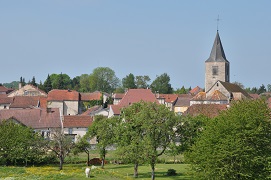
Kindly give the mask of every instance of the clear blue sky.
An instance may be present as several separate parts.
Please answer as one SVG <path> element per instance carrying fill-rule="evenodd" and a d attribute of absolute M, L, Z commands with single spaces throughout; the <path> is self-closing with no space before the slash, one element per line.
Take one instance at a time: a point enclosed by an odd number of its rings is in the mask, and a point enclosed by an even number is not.
<path fill-rule="evenodd" d="M 236 81 L 243 83 L 246 87 L 250 87 L 271 84 L 271 78 L 269 74 L 271 67 L 271 0 L 256 1 L 248 0 L 186 0 L 69 0 L 0 0 L 0 55 L 1 67 L 0 84 L 17 80 L 22 76 L 28 81 L 34 76 L 37 82 L 45 80 L 48 74 L 57 73 L 67 73 L 71 78 L 84 74 L 90 74 L 95 67 L 109 67 L 115 71 L 117 77 L 121 79 L 130 73 L 137 75 L 149 75 L 153 81 L 156 76 L 166 72 L 170 77 L 173 88 L 200 86 L 204 88 L 204 62 L 209 56 L 216 33 L 217 25 L 217 15 L 221 18 L 219 22 L 219 32 L 226 55 L 231 64 L 231 82 Z"/>

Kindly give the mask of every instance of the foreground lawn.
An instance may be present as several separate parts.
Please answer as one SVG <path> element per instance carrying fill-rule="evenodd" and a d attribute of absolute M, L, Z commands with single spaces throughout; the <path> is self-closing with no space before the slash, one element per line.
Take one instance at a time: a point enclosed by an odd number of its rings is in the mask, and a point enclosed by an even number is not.
<path fill-rule="evenodd" d="M 29 167 L 0 167 L 0 180 L 27 179 L 37 180 L 52 179 L 50 180 L 56 179 L 71 180 L 82 179 L 86 179 L 84 172 L 86 166 L 81 164 L 68 164 L 64 166 L 63 171 L 59 171 L 57 166 L 51 165 L 53 166 Z M 117 165 L 107 164 L 104 169 L 97 168 L 91 172 L 91 179 L 104 180 L 111 179 L 115 180 L 126 179 L 133 179 L 133 165 Z M 187 175 L 188 169 L 188 165 L 184 164 L 157 164 L 156 169 L 156 179 L 171 180 L 175 179 L 182 180 L 187 180 L 191 178 Z M 150 167 L 147 165 L 143 165 L 139 167 L 139 178 L 136 178 L 141 180 L 146 179 L 150 179 Z M 167 170 L 169 169 L 175 169 L 177 173 L 177 176 L 166 176 Z"/>

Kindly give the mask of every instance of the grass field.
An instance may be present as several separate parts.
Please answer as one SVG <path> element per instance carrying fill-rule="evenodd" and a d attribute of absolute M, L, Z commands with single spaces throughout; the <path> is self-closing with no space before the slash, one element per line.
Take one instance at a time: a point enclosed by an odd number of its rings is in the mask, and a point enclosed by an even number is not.
<path fill-rule="evenodd" d="M 53 179 L 66 180 L 87 179 L 84 174 L 84 170 L 86 166 L 83 164 L 65 164 L 63 170 L 59 171 L 57 165 L 44 166 L 36 167 L 0 167 L 0 179 L 3 180 L 23 179 L 36 180 L 55 180 Z M 133 179 L 133 165 L 120 165 L 106 164 L 105 169 L 101 169 L 99 168 L 92 170 L 91 175 L 91 179 L 104 180 L 110 179 L 114 180 L 129 179 Z M 177 179 L 180 180 L 187 180 L 191 178 L 187 175 L 188 169 L 188 165 L 184 164 L 156 164 L 156 179 L 171 180 Z M 150 179 L 150 167 L 147 165 L 143 165 L 139 167 L 139 178 L 136 178 L 141 180 L 146 179 Z M 175 169 L 178 174 L 175 176 L 166 176 L 167 170 L 169 169 Z"/>

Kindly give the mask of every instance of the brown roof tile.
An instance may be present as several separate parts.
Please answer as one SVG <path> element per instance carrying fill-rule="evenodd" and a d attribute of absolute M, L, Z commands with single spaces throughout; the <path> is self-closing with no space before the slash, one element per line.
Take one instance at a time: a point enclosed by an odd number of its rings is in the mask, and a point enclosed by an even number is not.
<path fill-rule="evenodd" d="M 221 101 L 222 100 L 226 101 L 229 99 L 227 97 L 218 90 L 215 90 L 212 95 L 208 98 L 208 100 L 215 101 Z"/>
<path fill-rule="evenodd" d="M 75 127 L 88 127 L 92 124 L 93 120 L 93 117 L 89 116 L 64 116 L 63 126 L 68 128 Z"/>
<path fill-rule="evenodd" d="M 85 112 L 81 114 L 83 116 L 90 115 L 90 113 L 95 111 L 99 109 L 101 106 L 96 105 L 96 106 L 91 107 L 85 111 Z"/>
<path fill-rule="evenodd" d="M 125 94 L 123 93 L 115 93 L 113 96 L 114 99 L 122 99 L 123 98 Z"/>
<path fill-rule="evenodd" d="M 77 91 L 71 90 L 63 90 L 53 89 L 55 90 L 51 90 L 48 94 L 47 102 L 48 101 L 79 101 L 79 93 Z"/>
<path fill-rule="evenodd" d="M 227 105 L 225 104 L 193 104 L 193 105 L 189 107 L 185 113 L 185 115 L 189 115 L 193 116 L 204 115 L 211 118 L 214 117 L 218 116 L 222 110 L 227 110 Z"/>
<path fill-rule="evenodd" d="M 190 106 L 190 100 L 192 99 L 192 95 L 188 94 L 183 94 L 179 95 L 179 96 L 175 104 L 175 107 L 186 107 Z"/>
<path fill-rule="evenodd" d="M 120 115 L 121 113 L 121 111 L 122 107 L 118 105 L 111 105 L 110 107 L 112 110 L 115 116 L 116 115 Z"/>
<path fill-rule="evenodd" d="M 194 101 L 192 100 L 199 101 L 205 101 L 206 99 L 206 93 L 204 92 L 199 92 L 198 94 L 194 96 L 191 100 Z"/>
<path fill-rule="evenodd" d="M 0 120 L 14 119 L 27 126 L 35 129 L 46 128 L 57 128 L 61 127 L 60 116 L 59 109 L 57 108 L 51 108 L 51 111 L 49 112 L 48 113 L 46 109 L 8 109 L 0 110 Z"/>
<path fill-rule="evenodd" d="M 191 95 L 195 95 L 198 94 L 198 93 L 203 91 L 203 89 L 198 86 L 196 86 L 196 87 L 189 91 L 189 92 Z"/>
<path fill-rule="evenodd" d="M 10 104 L 12 102 L 12 98 L 8 97 L 7 94 L 0 94 L 0 104 Z"/>
<path fill-rule="evenodd" d="M 80 100 L 83 101 L 99 100 L 101 99 L 102 93 L 98 92 L 100 91 L 94 91 L 96 92 L 88 93 L 80 93 Z"/>
<path fill-rule="evenodd" d="M 39 105 L 39 101 L 40 97 L 38 96 L 15 96 L 14 98 L 13 96 L 13 101 L 10 106 L 10 108 L 27 108 L 38 107 Z"/>
<path fill-rule="evenodd" d="M 150 89 L 129 89 L 121 100 L 119 104 L 119 106 L 124 107 L 129 105 L 135 103 L 142 101 L 149 102 L 158 102 L 155 96 L 151 91 Z"/>
<path fill-rule="evenodd" d="M 178 96 L 177 94 L 159 94 L 159 97 L 157 98 L 164 98 L 165 100 L 165 102 L 169 103 L 173 103 L 177 100 Z"/>

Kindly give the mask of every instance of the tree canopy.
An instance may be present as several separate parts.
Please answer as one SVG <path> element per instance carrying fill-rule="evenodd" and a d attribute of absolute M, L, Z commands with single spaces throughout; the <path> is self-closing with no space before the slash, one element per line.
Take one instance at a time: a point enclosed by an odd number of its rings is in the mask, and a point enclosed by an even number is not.
<path fill-rule="evenodd" d="M 270 136 L 271 132 L 270 111 L 265 102 L 261 100 L 245 100 L 243 101 L 238 101 L 233 103 L 229 110 L 223 112 L 217 117 L 207 121 L 202 133 L 190 150 L 186 155 L 186 159 L 191 163 L 194 174 L 198 179 L 255 179 L 268 179 L 271 172 L 270 168 L 271 148 L 271 140 Z"/>
<path fill-rule="evenodd" d="M 162 94 L 169 94 L 173 92 L 173 88 L 171 86 L 170 82 L 170 78 L 168 74 L 167 73 L 163 73 L 162 75 L 156 77 L 156 79 L 152 82 L 151 86 L 150 86 L 153 92 L 158 92 Z"/>
<path fill-rule="evenodd" d="M 136 88 L 135 79 L 134 75 L 131 73 L 130 74 L 126 76 L 126 77 L 122 79 L 123 88 L 134 89 Z"/>

